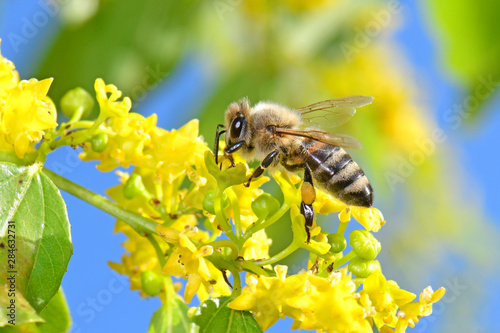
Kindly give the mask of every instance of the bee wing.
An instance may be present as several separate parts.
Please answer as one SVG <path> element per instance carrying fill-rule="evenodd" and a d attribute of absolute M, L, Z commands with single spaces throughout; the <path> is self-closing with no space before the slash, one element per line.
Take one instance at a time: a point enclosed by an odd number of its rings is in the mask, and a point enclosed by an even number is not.
<path fill-rule="evenodd" d="M 300 113 L 303 123 L 303 127 L 317 127 L 326 130 L 342 125 L 352 117 L 356 111 L 356 108 L 369 104 L 375 99 L 369 96 L 354 95 L 322 101 L 314 104 L 296 109 Z"/>
<path fill-rule="evenodd" d="M 347 148 L 357 149 L 361 149 L 362 147 L 361 143 L 356 139 L 350 136 L 342 134 L 334 133 L 330 133 L 318 130 L 301 130 L 282 128 L 276 128 L 276 134 L 289 135 L 310 138 L 324 143 L 342 147 Z"/>

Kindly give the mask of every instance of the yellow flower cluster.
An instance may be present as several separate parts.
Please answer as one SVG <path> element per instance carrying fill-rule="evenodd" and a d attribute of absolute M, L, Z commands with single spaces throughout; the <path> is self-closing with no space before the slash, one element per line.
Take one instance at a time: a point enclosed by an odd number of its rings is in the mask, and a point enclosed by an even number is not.
<path fill-rule="evenodd" d="M 46 130 L 57 127 L 57 115 L 55 107 L 50 98 L 46 96 L 52 82 L 51 78 L 40 81 L 33 79 L 20 81 L 19 76 L 15 68 L 13 63 L 6 59 L 0 53 L 0 150 L 9 151 L 14 151 L 18 158 L 22 159 L 28 153 L 34 151 L 34 145 L 41 140 Z"/>
<path fill-rule="evenodd" d="M 263 330 L 269 329 L 279 318 L 286 316 L 294 319 L 292 329 L 299 329 L 316 330 L 320 332 L 372 332 L 372 323 L 387 332 L 392 331 L 391 327 L 395 327 L 395 332 L 404 332 L 409 324 L 412 328 L 421 316 L 429 316 L 432 312 L 432 304 L 438 301 L 444 294 L 443 287 L 434 293 L 429 286 L 422 293 L 419 301 L 410 303 L 415 298 L 414 294 L 400 289 L 394 281 L 386 281 L 379 269 L 364 281 L 362 291 L 356 292 L 357 285 L 345 268 L 331 273 L 326 277 L 321 277 L 308 272 L 303 272 L 287 277 L 287 266 L 275 265 L 276 277 L 271 277 L 247 275 L 247 285 L 240 296 L 230 303 L 229 307 L 238 310 L 247 310 L 252 312 Z M 399 306 L 399 313 L 395 316 Z"/>
<path fill-rule="evenodd" d="M 147 118 L 134 114 L 123 117 L 112 117 L 98 129 L 108 134 L 108 144 L 105 150 L 99 153 L 92 150 L 92 144 L 86 144 L 81 157 L 85 159 L 98 159 L 101 163 L 98 167 L 103 170 L 110 170 L 120 165 L 125 166 L 136 165 L 132 175 L 120 172 L 122 184 L 109 189 L 107 193 L 120 205 L 159 222 L 158 231 L 166 242 L 159 242 L 162 252 L 169 255 L 166 265 L 162 267 L 154 248 L 148 240 L 138 234 L 130 227 L 118 221 L 116 230 L 125 233 L 129 238 L 124 244 L 127 253 L 122 256 L 122 263 L 109 263 L 118 272 L 131 276 L 132 289 L 142 290 L 141 277 L 144 272 L 151 271 L 186 278 L 188 282 L 184 294 L 186 302 L 190 302 L 196 292 L 202 300 L 210 296 L 217 297 L 230 294 L 229 288 L 222 277 L 221 271 L 203 257 L 212 253 L 212 248 L 202 244 L 209 241 L 208 232 L 196 229 L 198 223 L 197 210 L 189 213 L 190 205 L 185 205 L 185 201 L 196 185 L 189 189 L 180 187 L 188 174 L 196 172 L 194 168 L 195 162 L 207 149 L 206 144 L 198 137 L 198 123 L 195 119 L 179 130 L 168 131 L 155 127 L 156 115 Z M 130 182 L 134 176 L 138 176 L 143 187 L 140 191 L 135 190 L 128 194 Z"/>
<path fill-rule="evenodd" d="M 122 184 L 107 190 L 108 194 L 119 204 L 159 222 L 159 232 L 166 242 L 160 242 L 162 251 L 168 253 L 166 265 L 162 268 L 151 242 L 138 235 L 132 228 L 118 220 L 116 230 L 126 234 L 129 238 L 124 244 L 127 253 L 122 256 L 122 263 L 109 263 L 118 272 L 130 275 L 132 289 L 140 290 L 145 297 L 141 278 L 147 270 L 188 279 L 184 297 L 189 303 L 196 292 L 202 301 L 209 295 L 216 297 L 230 294 L 228 284 L 224 281 L 221 271 L 205 258 L 213 253 L 213 247 L 205 244 L 222 233 L 215 215 L 203 210 L 204 201 L 208 193 L 217 189 L 217 181 L 207 168 L 205 161 L 206 144 L 198 134 L 198 121 L 194 120 L 177 130 L 167 131 L 156 126 L 156 114 L 146 118 L 138 114 L 128 112 L 131 106 L 128 98 L 118 101 L 122 94 L 114 85 L 105 85 L 103 81 L 98 79 L 95 86 L 101 114 L 106 114 L 106 119 L 96 120 L 100 125 L 91 132 L 93 136 L 106 135 L 106 143 L 102 149 L 97 150 L 91 140 L 83 143 L 84 149 L 80 156 L 83 160 L 99 160 L 98 168 L 103 171 L 109 171 L 119 166 L 125 167 L 136 166 L 131 175 L 120 172 Z M 241 184 L 227 190 L 231 193 L 230 203 L 224 212 L 229 216 L 238 216 L 243 232 L 256 220 L 251 208 L 252 201 L 264 192 L 258 187 L 269 178 L 263 177 L 247 188 Z M 243 245 L 241 254 L 246 260 L 268 258 L 268 250 L 271 242 L 263 230 L 252 235 Z M 196 227 L 203 217 L 212 235 Z"/>

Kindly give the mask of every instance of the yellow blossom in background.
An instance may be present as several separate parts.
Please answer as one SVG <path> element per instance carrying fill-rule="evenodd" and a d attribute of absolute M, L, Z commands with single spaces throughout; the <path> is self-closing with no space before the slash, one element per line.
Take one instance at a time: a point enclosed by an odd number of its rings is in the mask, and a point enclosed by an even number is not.
<path fill-rule="evenodd" d="M 327 3 L 333 3 L 336 1 L 334 0 L 313 0 L 309 1 L 293 0 L 287 0 L 285 1 L 284 1 L 286 5 L 295 10 L 302 11 L 304 10 L 315 9 L 322 6 Z"/>
<path fill-rule="evenodd" d="M 368 108 L 373 108 L 374 122 L 378 132 L 383 134 L 391 144 L 391 151 L 402 152 L 409 152 L 416 148 L 415 143 L 430 136 L 430 121 L 423 110 L 417 107 L 412 99 L 415 94 L 413 86 L 401 72 L 403 65 L 394 61 L 394 57 L 389 56 L 391 45 L 368 46 L 361 52 L 346 56 L 350 59 L 347 63 L 343 57 L 338 59 L 340 61 L 317 66 L 317 73 L 323 80 L 323 86 L 328 88 L 334 96 L 352 95 L 354 91 L 358 94 L 363 94 L 375 97 L 375 102 Z"/>

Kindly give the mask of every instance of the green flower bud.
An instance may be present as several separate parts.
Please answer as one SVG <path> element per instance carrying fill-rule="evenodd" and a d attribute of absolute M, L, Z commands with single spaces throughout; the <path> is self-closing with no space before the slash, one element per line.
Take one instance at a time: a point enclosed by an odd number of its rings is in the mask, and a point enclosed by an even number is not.
<path fill-rule="evenodd" d="M 260 218 L 264 218 L 272 215 L 279 210 L 280 206 L 280 202 L 268 193 L 263 193 L 251 203 L 251 207 L 255 215 Z"/>
<path fill-rule="evenodd" d="M 327 236 L 329 244 L 331 245 L 330 252 L 334 253 L 338 253 L 342 251 L 346 248 L 347 243 L 345 238 L 343 235 L 334 233 Z"/>
<path fill-rule="evenodd" d="M 147 193 L 147 191 L 142 181 L 142 179 L 140 175 L 136 174 L 132 174 L 127 181 L 123 189 L 123 193 L 126 199 L 133 199 L 135 196 L 140 195 L 144 195 L 144 193 L 146 197 L 149 197 L 149 193 Z"/>
<path fill-rule="evenodd" d="M 360 278 L 365 278 L 372 274 L 375 270 L 379 268 L 379 266 L 376 261 L 371 260 L 367 260 L 362 258 L 358 256 L 356 256 L 350 260 L 348 266 L 348 270 L 357 277 Z"/>
<path fill-rule="evenodd" d="M 92 146 L 92 150 L 99 153 L 103 152 L 107 147 L 108 143 L 108 134 L 102 132 L 92 137 L 90 140 Z"/>
<path fill-rule="evenodd" d="M 146 294 L 150 296 L 154 296 L 158 295 L 161 290 L 163 286 L 163 277 L 150 270 L 151 271 L 145 271 L 141 272 L 141 281 L 142 289 Z"/>
<path fill-rule="evenodd" d="M 91 95 L 85 90 L 82 88 L 78 87 L 69 91 L 62 97 L 61 102 L 61 108 L 63 113 L 70 119 L 81 106 L 83 109 L 81 117 L 87 117 L 90 113 L 94 105 L 94 101 Z"/>
<path fill-rule="evenodd" d="M 202 205 L 204 210 L 208 212 L 213 215 L 215 215 L 214 203 L 215 199 L 215 190 L 211 190 L 206 193 L 206 194 Z M 230 204 L 230 203 L 229 199 L 225 193 L 222 195 L 223 207 L 224 210 L 228 208 Z"/>
<path fill-rule="evenodd" d="M 368 231 L 359 229 L 351 232 L 349 236 L 349 242 L 356 254 L 361 257 L 368 260 L 372 260 L 376 258 L 381 249 L 381 245 L 379 241 Z"/>

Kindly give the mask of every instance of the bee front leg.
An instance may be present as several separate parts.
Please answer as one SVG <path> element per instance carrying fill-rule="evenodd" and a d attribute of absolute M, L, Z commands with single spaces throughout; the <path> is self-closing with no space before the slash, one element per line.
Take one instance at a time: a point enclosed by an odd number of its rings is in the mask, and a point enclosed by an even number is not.
<path fill-rule="evenodd" d="M 247 143 L 243 140 L 242 140 L 230 146 L 226 146 L 226 147 L 224 150 L 224 156 L 230 160 L 231 164 L 230 168 L 231 167 L 235 167 L 235 164 L 233 159 L 232 154 L 244 146 Z"/>
<path fill-rule="evenodd" d="M 214 150 L 215 160 L 216 164 L 218 164 L 218 157 L 219 147 L 220 135 L 221 135 L 227 131 L 224 129 L 224 125 L 220 124 L 218 125 L 217 126 L 215 140 Z M 222 132 L 221 130 L 220 132 L 220 128 L 223 128 Z"/>
<path fill-rule="evenodd" d="M 301 189 L 302 200 L 301 205 L 301 213 L 305 218 L 305 228 L 307 235 L 307 243 L 311 242 L 310 241 L 310 233 L 309 228 L 313 226 L 314 213 L 312 205 L 316 197 L 316 193 L 313 184 L 311 173 L 309 168 L 306 164 L 304 167 L 304 180 Z"/>
<path fill-rule="evenodd" d="M 255 169 L 253 173 L 250 177 L 248 181 L 244 186 L 249 187 L 252 179 L 255 178 L 259 177 L 268 167 L 275 163 L 279 160 L 280 152 L 279 150 L 274 150 L 266 156 L 259 166 Z"/>

